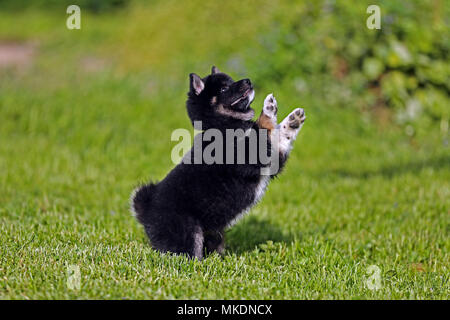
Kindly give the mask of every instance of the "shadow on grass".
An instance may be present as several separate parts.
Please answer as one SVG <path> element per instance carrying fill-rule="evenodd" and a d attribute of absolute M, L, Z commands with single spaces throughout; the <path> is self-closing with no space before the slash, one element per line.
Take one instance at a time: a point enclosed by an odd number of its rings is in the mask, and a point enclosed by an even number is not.
<path fill-rule="evenodd" d="M 225 240 L 226 242 L 226 248 L 232 252 L 238 254 L 248 251 L 254 250 L 258 245 L 266 243 L 268 241 L 290 243 L 294 241 L 294 236 L 284 233 L 281 228 L 267 221 L 258 219 L 252 216 L 249 216 L 226 232 Z"/>
<path fill-rule="evenodd" d="M 437 169 L 450 168 L 450 156 L 446 155 L 442 155 L 442 156 L 434 158 L 418 160 L 409 162 L 404 164 L 400 163 L 393 164 L 383 167 L 378 170 L 366 170 L 356 171 L 344 169 L 339 169 L 328 171 L 325 174 L 338 175 L 343 177 L 347 177 L 364 179 L 376 176 L 382 176 L 388 178 L 392 178 L 396 176 L 408 173 L 412 173 L 414 174 L 418 173 L 422 170 L 428 168 Z"/>

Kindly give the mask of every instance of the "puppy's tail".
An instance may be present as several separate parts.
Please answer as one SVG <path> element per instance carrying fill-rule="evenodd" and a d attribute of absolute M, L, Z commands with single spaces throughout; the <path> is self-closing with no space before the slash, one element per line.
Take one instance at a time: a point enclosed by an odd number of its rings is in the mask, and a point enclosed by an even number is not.
<path fill-rule="evenodd" d="M 152 204 L 153 198 L 155 191 L 155 184 L 151 183 L 137 188 L 133 193 L 131 199 L 131 208 L 134 213 L 136 218 L 140 223 L 144 224 L 145 220 L 146 212 L 149 212 L 151 204 Z"/>

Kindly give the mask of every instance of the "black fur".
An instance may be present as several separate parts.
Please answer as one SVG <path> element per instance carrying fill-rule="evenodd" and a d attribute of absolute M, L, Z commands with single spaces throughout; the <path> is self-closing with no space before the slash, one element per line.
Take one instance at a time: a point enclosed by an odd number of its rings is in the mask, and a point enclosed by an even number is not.
<path fill-rule="evenodd" d="M 224 230 L 237 216 L 248 210 L 257 202 L 256 189 L 262 178 L 260 169 L 264 165 L 259 161 L 255 164 L 190 164 L 180 163 L 159 183 L 152 183 L 138 188 L 132 199 L 132 206 L 139 222 L 143 225 L 153 247 L 163 252 L 181 253 L 201 259 L 205 252 L 222 251 Z M 250 120 L 254 113 L 250 106 L 253 88 L 250 80 L 246 79 L 235 82 L 227 75 L 214 68 L 211 74 L 202 79 L 194 74 L 190 74 L 190 90 L 188 94 L 187 109 L 191 121 L 202 121 L 203 129 L 216 128 L 223 132 L 229 128 L 246 130 L 250 128 L 260 130 L 258 123 Z M 234 116 L 227 115 L 219 112 L 219 108 L 232 112 Z M 286 155 L 280 155 L 280 169 L 286 160 Z M 270 153 L 270 143 L 268 138 L 268 148 Z M 208 144 L 204 143 L 203 148 Z"/>

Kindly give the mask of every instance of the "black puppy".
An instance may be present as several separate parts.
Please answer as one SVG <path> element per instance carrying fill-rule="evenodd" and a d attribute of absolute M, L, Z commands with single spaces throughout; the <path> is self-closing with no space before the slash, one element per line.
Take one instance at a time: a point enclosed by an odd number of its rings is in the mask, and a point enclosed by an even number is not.
<path fill-rule="evenodd" d="M 182 253 L 201 259 L 205 253 L 216 251 L 223 254 L 224 248 L 224 229 L 232 225 L 246 212 L 261 199 L 269 182 L 281 169 L 286 161 L 294 140 L 303 124 L 305 117 L 303 109 L 297 108 L 277 126 L 277 102 L 271 93 L 266 97 L 261 115 L 256 122 L 252 121 L 255 111 L 249 107 L 255 95 L 249 78 L 234 82 L 231 77 L 213 67 L 211 74 L 202 79 L 196 74 L 190 74 L 190 89 L 188 93 L 187 108 L 191 122 L 201 121 L 202 130 L 214 129 L 226 135 L 227 129 L 239 130 L 246 133 L 243 138 L 245 151 L 244 162 L 237 162 L 237 150 L 235 144 L 230 150 L 228 140 L 222 150 L 224 159 L 232 159 L 231 163 L 219 161 L 211 164 L 199 163 L 192 161 L 182 161 L 160 183 L 150 183 L 136 189 L 132 196 L 132 207 L 139 222 L 142 223 L 153 247 L 163 252 Z M 253 153 L 261 149 L 260 141 L 265 137 L 263 144 L 267 149 L 267 154 L 276 157 L 278 164 L 274 172 L 264 173 L 262 169 L 270 167 L 271 163 L 264 162 L 258 157 L 256 161 L 249 161 Z M 193 159 L 195 146 L 185 155 L 184 159 Z M 248 133 L 252 130 L 257 133 L 254 141 Z M 203 152 L 209 144 L 204 142 L 199 146 Z M 260 148 L 254 148 L 255 140 Z"/>

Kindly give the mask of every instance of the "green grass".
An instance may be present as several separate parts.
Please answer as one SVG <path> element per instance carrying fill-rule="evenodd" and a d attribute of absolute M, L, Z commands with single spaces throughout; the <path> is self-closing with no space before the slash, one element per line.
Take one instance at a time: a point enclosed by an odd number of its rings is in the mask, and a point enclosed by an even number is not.
<path fill-rule="evenodd" d="M 125 12 L 100 16 L 86 16 L 82 31 L 66 31 L 63 19 L 55 14 L 35 11 L 20 14 L 0 13 L 0 39 L 23 41 L 34 40 L 38 43 L 32 66 L 23 70 L 0 68 L 0 299 L 84 299 L 88 298 L 217 299 L 449 299 L 450 152 L 447 133 L 437 128 L 413 139 L 394 125 L 377 122 L 374 117 L 311 93 L 298 94 L 282 84 L 257 83 L 257 97 L 253 106 L 259 111 L 266 94 L 273 91 L 279 103 L 279 118 L 286 116 L 295 106 L 305 106 L 307 119 L 283 174 L 271 184 L 262 202 L 226 234 L 227 248 L 224 258 L 214 254 L 201 262 L 178 256 L 162 255 L 150 249 L 143 231 L 128 211 L 128 197 L 138 182 L 163 178 L 172 167 L 170 133 L 177 128 L 190 128 L 184 105 L 188 72 L 206 73 L 213 62 L 226 71 L 225 63 L 232 54 L 231 45 L 215 46 L 230 40 L 230 34 L 223 29 L 214 40 L 209 33 L 219 31 L 203 29 L 205 17 L 195 29 L 206 42 L 201 50 L 184 50 L 192 36 L 188 27 L 180 31 L 173 27 L 157 39 L 158 49 L 153 51 L 146 38 L 159 28 L 151 21 L 167 21 L 171 2 L 142 9 L 133 7 Z M 75 291 L 67 287 L 67 268 L 72 265 L 80 266 L 82 287 Z M 381 289 L 372 291 L 365 284 L 371 264 L 381 269 Z M 235 45 L 252 45 L 261 29 L 253 28 L 237 36 Z M 221 9 L 224 16 L 240 13 L 234 4 Z M 152 12 L 152 19 L 145 19 L 145 9 Z M 93 69 L 85 64 L 90 59 L 96 62 Z M 14 21 L 23 21 L 17 29 L 12 28 Z M 190 14 L 179 18 L 185 25 Z M 263 13 L 255 13 L 255 19 L 265 17 Z"/>

